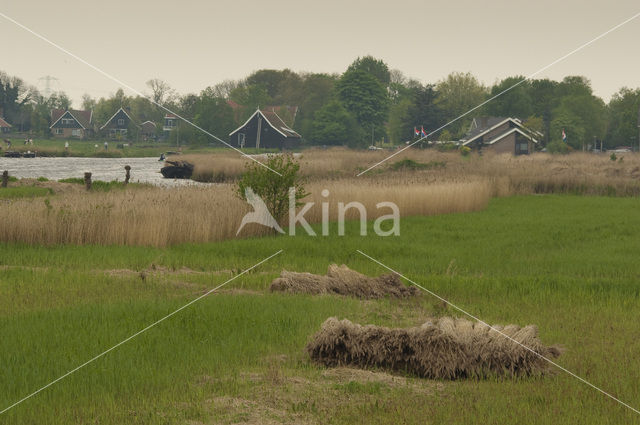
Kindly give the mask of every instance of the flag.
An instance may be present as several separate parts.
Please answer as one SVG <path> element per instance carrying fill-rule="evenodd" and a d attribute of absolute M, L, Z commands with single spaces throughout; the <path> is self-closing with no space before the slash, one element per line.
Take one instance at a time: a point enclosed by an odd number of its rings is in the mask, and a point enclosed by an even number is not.
<path fill-rule="evenodd" d="M 419 136 L 420 134 L 416 127 L 414 127 L 414 134 L 415 136 Z"/>
<path fill-rule="evenodd" d="M 421 135 L 422 137 L 426 137 L 427 135 L 422 125 L 421 128 Z"/>
<path fill-rule="evenodd" d="M 562 141 L 566 143 L 567 139 L 567 136 L 564 129 L 562 131 Z"/>

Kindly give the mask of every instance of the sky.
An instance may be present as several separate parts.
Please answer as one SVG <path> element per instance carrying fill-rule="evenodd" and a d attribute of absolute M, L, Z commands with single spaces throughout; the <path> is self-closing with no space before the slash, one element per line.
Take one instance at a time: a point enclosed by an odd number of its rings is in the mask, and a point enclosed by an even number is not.
<path fill-rule="evenodd" d="M 398 0 L 393 1 L 329 0 L 311 2 L 287 0 L 256 1 L 196 0 L 167 1 L 163 0 L 30 0 L 4 1 L 0 3 L 0 12 L 71 52 L 97 68 L 141 92 L 150 92 L 145 84 L 151 78 L 163 79 L 181 94 L 194 93 L 226 79 L 241 79 L 258 69 L 289 69 L 300 72 L 342 73 L 358 56 L 371 55 L 385 61 L 388 66 L 424 83 L 435 83 L 454 71 L 471 72 L 488 86 L 508 76 L 532 74 L 639 12 L 640 4 L 635 0 L 603 1 L 566 0 L 504 1 L 436 0 L 432 1 Z M 50 87 L 66 92 L 78 108 L 84 92 L 98 98 L 113 94 L 120 85 L 0 16 L 0 39 L 4 41 L 0 69 L 44 90 L 44 76 L 56 77 Z M 640 88 L 640 21 L 639 17 L 535 76 L 559 80 L 568 75 L 584 75 L 591 81 L 594 92 L 606 101 L 623 86 Z"/>

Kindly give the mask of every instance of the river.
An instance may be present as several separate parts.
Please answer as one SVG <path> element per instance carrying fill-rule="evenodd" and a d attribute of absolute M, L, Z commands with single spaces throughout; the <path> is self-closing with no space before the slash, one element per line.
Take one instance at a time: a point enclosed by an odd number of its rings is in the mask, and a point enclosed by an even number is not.
<path fill-rule="evenodd" d="M 96 158 L 62 157 L 10 158 L 0 157 L 0 172 L 8 169 L 9 175 L 19 178 L 31 178 L 44 177 L 50 180 L 58 180 L 73 177 L 82 178 L 85 172 L 91 172 L 94 180 L 110 181 L 115 180 L 123 181 L 125 177 L 124 165 L 131 165 L 131 182 L 149 183 L 160 186 L 179 186 L 199 184 L 191 180 L 177 179 L 164 179 L 160 173 L 163 163 L 156 158 Z"/>

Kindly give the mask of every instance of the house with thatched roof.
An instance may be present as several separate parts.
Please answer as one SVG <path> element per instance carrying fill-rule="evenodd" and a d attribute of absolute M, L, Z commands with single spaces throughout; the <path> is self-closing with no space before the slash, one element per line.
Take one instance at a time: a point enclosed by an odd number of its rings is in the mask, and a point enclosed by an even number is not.
<path fill-rule="evenodd" d="M 11 127 L 13 127 L 1 117 L 0 118 L 0 133 L 7 133 L 11 131 Z"/>
<path fill-rule="evenodd" d="M 257 109 L 247 120 L 245 123 L 233 131 L 229 134 L 230 144 L 239 147 L 290 149 L 298 146 L 301 141 L 301 136 L 287 125 L 281 117 L 273 110 L 263 110 Z"/>
<path fill-rule="evenodd" d="M 93 114 L 91 110 L 53 109 L 51 112 L 51 122 L 50 129 L 54 136 L 60 138 L 83 138 L 91 136 L 93 133 L 93 125 L 92 120 Z"/>
<path fill-rule="evenodd" d="M 464 146 L 481 150 L 489 150 L 498 153 L 510 153 L 516 155 L 528 154 L 534 151 L 536 145 L 538 145 L 543 136 L 540 132 L 534 131 L 525 127 L 519 119 L 508 117 L 476 117 L 472 122 L 468 132 L 460 142 Z"/>

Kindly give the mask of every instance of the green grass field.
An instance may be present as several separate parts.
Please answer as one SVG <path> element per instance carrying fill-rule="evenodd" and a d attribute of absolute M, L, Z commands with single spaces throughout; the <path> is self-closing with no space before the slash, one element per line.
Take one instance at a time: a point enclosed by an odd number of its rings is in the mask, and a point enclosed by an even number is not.
<path fill-rule="evenodd" d="M 561 371 L 541 378 L 506 380 L 435 381 L 389 375 L 381 371 L 330 370 L 311 364 L 303 349 L 307 340 L 329 316 L 388 326 L 414 326 L 435 315 L 462 315 L 426 294 L 414 300 L 362 301 L 334 296 L 271 295 L 267 287 L 282 269 L 323 273 L 331 262 L 343 264 L 369 275 L 383 274 L 386 270 L 356 252 L 361 250 L 489 323 L 537 324 L 544 344 L 561 344 L 566 350 L 557 363 L 638 409 L 640 405 L 640 326 L 640 261 L 640 199 L 626 198 L 533 196 L 496 199 L 483 212 L 402 219 L 400 237 L 357 236 L 358 223 L 349 223 L 346 237 L 330 237 L 286 236 L 157 249 L 141 247 L 68 246 L 51 248 L 0 244 L 0 411 L 281 248 L 280 255 L 48 388 L 0 416 L 2 424 L 55 423 L 150 424 L 277 423 L 555 424 L 560 423 L 601 424 L 640 423 L 640 416 Z"/>

